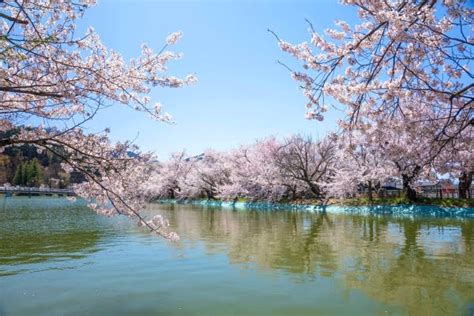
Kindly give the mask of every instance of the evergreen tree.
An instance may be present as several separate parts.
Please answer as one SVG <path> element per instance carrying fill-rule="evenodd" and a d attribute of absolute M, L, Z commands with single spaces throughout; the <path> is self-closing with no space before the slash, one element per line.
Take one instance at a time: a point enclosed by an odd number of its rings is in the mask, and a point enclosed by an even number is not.
<path fill-rule="evenodd" d="M 42 175 L 41 168 L 37 159 L 36 158 L 29 162 L 29 176 L 28 183 L 33 186 L 39 186 L 41 182 L 42 178 Z"/>
<path fill-rule="evenodd" d="M 16 185 L 23 185 L 24 175 L 24 167 L 23 163 L 20 163 L 17 167 L 13 180 L 13 184 Z"/>
<path fill-rule="evenodd" d="M 24 162 L 23 185 L 29 186 L 33 186 L 31 184 L 31 180 L 33 171 L 32 168 L 32 164 L 29 162 L 25 163 Z"/>

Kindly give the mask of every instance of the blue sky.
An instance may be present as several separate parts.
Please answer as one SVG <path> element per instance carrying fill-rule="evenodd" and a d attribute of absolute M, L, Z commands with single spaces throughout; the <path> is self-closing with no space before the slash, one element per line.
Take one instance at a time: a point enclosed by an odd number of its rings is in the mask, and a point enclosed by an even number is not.
<path fill-rule="evenodd" d="M 309 39 L 305 18 L 311 20 L 317 30 L 322 30 L 332 26 L 335 19 L 342 19 L 352 22 L 355 16 L 354 9 L 340 5 L 336 0 L 303 1 L 138 1 L 99 0 L 98 5 L 88 10 L 80 26 L 93 26 L 106 46 L 119 52 L 127 59 L 140 55 L 140 44 L 145 43 L 157 50 L 161 48 L 167 35 L 175 31 L 183 31 L 184 37 L 173 49 L 184 53 L 184 59 L 170 63 L 169 74 L 179 76 L 195 73 L 200 81 L 195 85 L 179 89 L 153 88 L 152 100 L 161 102 L 177 123 L 173 125 L 152 121 L 145 115 L 116 105 L 102 112 L 89 127 L 90 131 L 109 126 L 112 131 L 112 138 L 116 140 L 133 139 L 142 149 L 155 151 L 161 159 L 166 159 L 170 153 L 186 148 L 190 154 L 197 154 L 208 148 L 227 149 L 271 135 L 282 137 L 295 133 L 309 134 L 318 137 L 335 128 L 335 120 L 340 113 L 331 113 L 323 123 L 304 119 L 306 100 L 286 70 L 275 61 L 282 60 L 291 65 L 294 60 L 279 50 L 276 40 L 266 30 L 271 27 L 281 38 L 291 42 L 300 42 Z"/>

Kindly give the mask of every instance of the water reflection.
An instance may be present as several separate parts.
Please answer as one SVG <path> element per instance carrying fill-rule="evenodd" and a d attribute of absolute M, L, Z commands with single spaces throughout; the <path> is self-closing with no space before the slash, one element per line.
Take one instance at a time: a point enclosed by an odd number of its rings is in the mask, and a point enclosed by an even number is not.
<path fill-rule="evenodd" d="M 105 232 L 99 227 L 96 215 L 82 205 L 74 205 L 63 199 L 38 199 L 16 198 L 9 201 L 7 205 L 0 212 L 0 275 L 9 275 L 29 270 L 25 265 L 51 261 L 64 261 L 72 259 L 81 259 L 99 250 L 98 242 Z M 37 206 L 32 207 L 32 203 Z"/>
<path fill-rule="evenodd" d="M 122 222 L 101 217 L 81 206 L 46 200 L 17 200 L 23 203 L 10 203 L 0 214 L 0 288 L 5 290 L 0 299 L 12 311 L 27 315 L 33 311 L 46 316 L 51 309 L 77 314 L 88 301 L 91 314 L 110 314 L 114 311 L 126 312 L 114 302 L 133 297 L 141 304 L 126 304 L 128 308 L 148 307 L 151 314 L 180 312 L 179 307 L 186 306 L 195 314 L 209 314 L 224 310 L 233 302 L 234 311 L 243 306 L 249 314 L 274 313 L 314 314 L 318 309 L 323 314 L 371 310 L 418 315 L 466 314 L 474 300 L 474 220 L 446 218 L 408 218 L 305 212 L 248 210 L 234 211 L 183 205 L 150 205 L 148 213 L 164 213 L 183 240 L 177 244 L 170 244 L 130 225 L 126 219 Z M 21 300 L 28 289 L 37 293 L 36 299 Z M 88 264 L 92 257 L 95 262 L 80 270 L 76 266 Z M 268 309 L 268 304 L 281 307 L 281 309 Z"/>
<path fill-rule="evenodd" d="M 339 279 L 342 285 L 348 289 L 360 289 L 370 297 L 387 305 L 402 306 L 412 315 L 426 315 L 459 313 L 474 300 L 474 221 L 469 219 L 464 220 L 433 218 L 395 218 L 387 216 L 364 216 L 320 213 L 255 211 L 224 211 L 217 209 L 176 206 L 169 206 L 167 212 L 178 231 L 190 245 L 203 241 L 209 253 L 226 252 L 231 263 L 246 266 L 254 266 L 267 270 L 283 270 L 297 278 L 333 277 Z"/>
<path fill-rule="evenodd" d="M 463 302 L 467 303 L 473 299 L 474 287 L 473 270 L 474 256 L 470 250 L 473 230 L 473 221 L 456 223 L 441 221 L 426 222 L 419 220 L 405 220 L 390 224 L 403 233 L 403 240 L 401 244 L 391 244 L 389 238 L 385 238 L 376 251 L 369 250 L 356 257 L 356 263 L 344 277 L 349 287 L 361 289 L 372 297 L 388 304 L 399 304 L 403 302 L 410 314 L 423 315 L 430 315 L 442 313 L 451 314 L 458 311 Z M 371 247 L 376 245 L 369 244 L 366 246 Z"/>

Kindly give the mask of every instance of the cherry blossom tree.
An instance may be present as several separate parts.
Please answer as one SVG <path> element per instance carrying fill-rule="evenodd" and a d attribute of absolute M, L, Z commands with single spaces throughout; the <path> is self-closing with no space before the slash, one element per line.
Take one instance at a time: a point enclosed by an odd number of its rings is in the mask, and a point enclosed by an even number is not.
<path fill-rule="evenodd" d="M 273 137 L 257 141 L 251 145 L 241 146 L 237 149 L 229 152 L 226 155 L 227 164 L 230 171 L 229 177 L 229 181 L 220 187 L 219 192 L 219 196 L 225 199 L 232 200 L 243 198 L 251 200 L 280 201 L 285 195 L 289 186 L 294 185 L 290 182 L 286 182 L 281 178 L 279 170 L 275 163 L 274 155 L 279 145 L 278 141 Z"/>
<path fill-rule="evenodd" d="M 340 135 L 337 139 L 337 147 L 335 153 L 335 162 L 332 164 L 328 181 L 320 184 L 329 197 L 333 197 L 342 198 L 354 196 L 363 187 L 368 189 L 368 197 L 371 201 L 373 197 L 373 190 L 380 186 L 386 179 L 398 175 L 392 162 L 387 159 L 386 155 L 380 148 L 378 142 L 371 142 L 365 139 L 363 135 L 353 133 L 349 135 Z"/>
<path fill-rule="evenodd" d="M 169 198 L 173 199 L 178 198 L 182 195 L 182 184 L 183 180 L 191 170 L 192 165 L 187 158 L 185 151 L 180 151 L 172 154 L 169 160 L 165 162 L 161 162 L 157 163 L 157 167 L 153 170 L 147 182 L 145 182 L 143 190 L 145 190 L 151 199 L 164 198 Z"/>
<path fill-rule="evenodd" d="M 189 172 L 182 179 L 182 187 L 181 196 L 188 198 L 197 198 L 204 197 L 207 199 L 215 199 L 219 192 L 219 188 L 229 182 L 230 171 L 225 159 L 224 154 L 213 150 L 207 150 L 202 154 L 195 157 L 191 157 L 187 159 L 190 165 Z"/>
<path fill-rule="evenodd" d="M 458 151 L 469 153 L 462 159 L 472 162 L 472 142 L 474 130 L 473 106 L 474 94 L 473 74 L 470 69 L 473 58 L 474 40 L 472 36 L 474 11 L 467 1 L 406 0 L 386 1 L 360 0 L 342 0 L 343 4 L 356 7 L 361 22 L 354 26 L 340 20 L 336 21 L 337 29 L 327 29 L 323 36 L 308 20 L 312 43 L 291 44 L 281 39 L 273 32 L 282 50 L 290 54 L 302 63 L 302 70 L 290 69 L 292 76 L 300 85 L 307 99 L 308 118 L 323 121 L 325 111 L 342 106 L 348 115 L 338 123 L 344 133 L 353 133 L 352 141 L 364 147 L 371 147 L 371 143 L 360 143 L 359 134 L 372 133 L 372 141 L 379 143 L 381 154 L 391 157 L 403 181 L 405 190 L 410 199 L 417 198 L 412 186 L 415 180 L 422 175 L 427 176 L 435 169 L 436 161 L 443 160 L 445 165 L 454 166 L 454 161 L 446 162 L 453 147 Z M 465 170 L 462 182 L 468 182 L 470 170 Z M 457 148 L 464 143 L 465 149 Z"/>
<path fill-rule="evenodd" d="M 205 195 L 209 199 L 215 199 L 218 195 L 221 187 L 230 182 L 230 167 L 227 163 L 226 153 L 223 153 L 212 150 L 206 150 L 202 159 L 196 164 L 195 169 L 201 184 L 200 186 Z"/>
<path fill-rule="evenodd" d="M 394 175 L 401 179 L 404 193 L 409 200 L 415 201 L 417 197 L 415 186 L 417 180 L 424 179 L 436 179 L 435 168 L 436 170 L 435 162 L 441 151 L 441 144 L 433 141 L 434 131 L 435 127 L 427 122 L 416 126 L 403 121 L 392 120 L 367 127 L 360 133 L 364 136 L 354 140 L 355 143 L 364 144 L 371 144 L 379 156 L 383 157 L 391 170 L 395 169 L 395 174 L 389 171 L 388 176 Z M 354 136 L 354 131 L 350 134 Z"/>
<path fill-rule="evenodd" d="M 0 2 L 0 132 L 16 128 L 17 132 L 13 137 L 0 139 L 0 149 L 21 144 L 29 144 L 62 157 L 66 171 L 81 171 L 88 180 L 74 188 L 80 196 L 95 201 L 90 205 L 98 212 L 105 215 L 122 214 L 132 217 L 152 231 L 169 238 L 176 238 L 175 234 L 165 232 L 166 222 L 160 216 L 148 221 L 140 215 L 139 211 L 144 208 L 145 196 L 138 189 L 148 176 L 152 154 L 142 153 L 130 142 L 113 144 L 107 139 L 108 128 L 102 134 L 86 135 L 81 128 L 101 110 L 111 105 L 120 104 L 142 112 L 156 120 L 169 121 L 171 116 L 163 112 L 160 103 L 152 104 L 148 95 L 153 87 L 180 87 L 195 82 L 195 78 L 192 74 L 183 79 L 166 75 L 168 61 L 179 59 L 181 55 L 167 50 L 168 46 L 176 43 L 182 33 L 173 33 L 166 39 L 166 43 L 159 52 L 155 52 L 146 45 L 142 45 L 142 53 L 138 58 L 125 62 L 120 54 L 105 47 L 91 27 L 83 36 L 76 35 L 76 23 L 87 9 L 94 4 L 95 0 L 62 1 L 42 0 L 14 0 Z"/>
<path fill-rule="evenodd" d="M 172 154 L 171 158 L 167 161 L 158 163 L 158 167 L 152 171 L 149 179 L 144 188 L 153 199 L 167 198 L 176 199 L 193 199 L 200 198 L 215 199 L 219 193 L 220 187 L 224 185 L 228 182 L 229 172 L 226 160 L 225 153 L 218 152 L 213 150 L 206 150 L 203 154 L 191 157 L 187 157 L 184 151 Z"/>
<path fill-rule="evenodd" d="M 314 141 L 309 137 L 304 137 L 297 135 L 284 140 L 283 144 L 275 151 L 275 163 L 281 173 L 285 179 L 291 179 L 305 185 L 312 196 L 317 198 L 321 197 L 323 193 L 320 187 L 320 182 L 327 182 L 328 173 L 334 160 L 335 145 L 332 135 L 320 141 Z"/>

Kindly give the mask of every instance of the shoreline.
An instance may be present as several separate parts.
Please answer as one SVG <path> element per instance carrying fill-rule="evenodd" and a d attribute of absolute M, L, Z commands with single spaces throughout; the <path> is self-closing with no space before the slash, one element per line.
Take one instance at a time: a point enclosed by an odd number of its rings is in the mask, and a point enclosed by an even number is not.
<path fill-rule="evenodd" d="M 187 200 L 165 199 L 159 199 L 150 203 L 163 204 L 192 205 L 215 208 L 221 208 L 237 210 L 244 210 L 248 209 L 253 210 L 276 211 L 278 210 L 316 212 L 339 213 L 352 214 L 371 215 L 420 216 L 449 217 L 474 218 L 474 207 L 449 207 L 437 205 L 405 204 L 391 205 L 387 204 L 359 205 L 346 205 L 334 203 L 325 205 L 319 204 L 287 203 L 253 202 L 240 201 L 234 202 L 215 200 Z"/>

